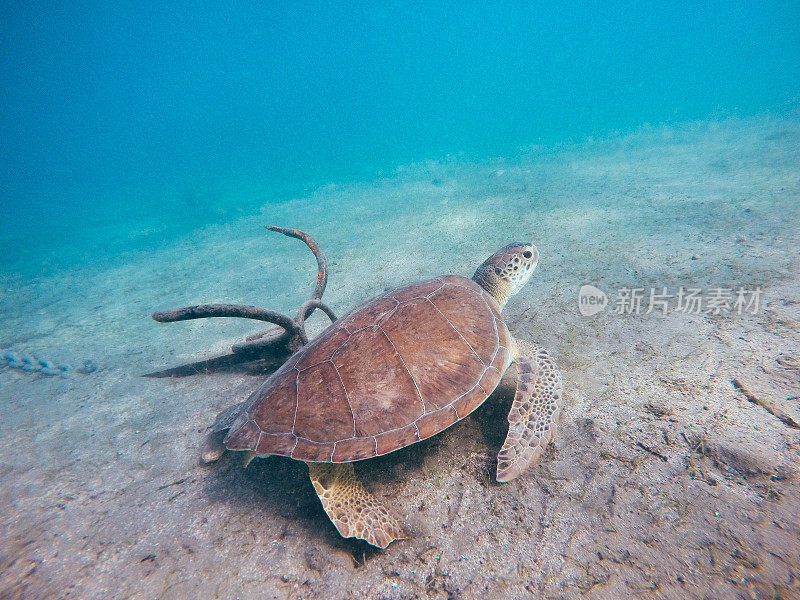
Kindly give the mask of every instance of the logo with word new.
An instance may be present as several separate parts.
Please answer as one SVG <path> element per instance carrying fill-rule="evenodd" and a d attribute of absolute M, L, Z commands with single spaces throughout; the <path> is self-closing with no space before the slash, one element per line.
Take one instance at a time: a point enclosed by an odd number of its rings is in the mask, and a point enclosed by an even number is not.
<path fill-rule="evenodd" d="M 608 304 L 609 299 L 605 292 L 594 286 L 586 284 L 582 286 L 579 291 L 579 310 L 582 316 L 591 316 L 603 311 Z"/>

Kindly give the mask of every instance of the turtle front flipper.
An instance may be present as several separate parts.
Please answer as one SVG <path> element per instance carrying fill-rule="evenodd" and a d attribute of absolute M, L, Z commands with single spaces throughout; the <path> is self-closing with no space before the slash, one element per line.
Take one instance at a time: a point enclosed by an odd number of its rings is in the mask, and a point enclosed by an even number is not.
<path fill-rule="evenodd" d="M 362 486 L 355 475 L 352 463 L 309 463 L 309 475 L 325 511 L 339 532 L 344 537 L 356 537 L 364 540 L 375 547 L 386 548 L 392 541 L 404 538 L 402 529 L 397 521 L 379 501 Z"/>
<path fill-rule="evenodd" d="M 529 343 L 515 340 L 518 379 L 515 396 L 508 416 L 509 426 L 507 437 L 498 455 L 497 482 L 507 482 L 513 480 L 525 471 L 528 466 L 537 462 L 547 444 L 553 439 L 556 429 L 556 423 L 562 407 L 561 377 L 552 358 L 545 350 Z"/>

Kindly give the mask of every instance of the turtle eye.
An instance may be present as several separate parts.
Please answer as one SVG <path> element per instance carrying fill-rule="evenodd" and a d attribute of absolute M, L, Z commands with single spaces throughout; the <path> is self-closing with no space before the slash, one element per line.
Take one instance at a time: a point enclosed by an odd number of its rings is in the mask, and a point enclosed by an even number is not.
<path fill-rule="evenodd" d="M 531 259 L 532 257 L 532 252 L 529 250 L 527 250 L 522 253 L 522 254 L 525 259 Z"/>

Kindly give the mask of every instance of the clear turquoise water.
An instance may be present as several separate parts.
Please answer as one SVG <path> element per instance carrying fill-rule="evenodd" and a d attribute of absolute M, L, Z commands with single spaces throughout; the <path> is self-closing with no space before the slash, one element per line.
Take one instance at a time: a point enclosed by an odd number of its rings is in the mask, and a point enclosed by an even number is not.
<path fill-rule="evenodd" d="M 513 155 L 529 145 L 551 145 L 632 130 L 644 123 L 661 124 L 793 109 L 800 96 L 800 7 L 796 2 L 684 3 L 606 2 L 589 7 L 583 3 L 439 3 L 252 3 L 234 8 L 184 3 L 100 3 L 4 3 L 0 9 L 1 52 L 0 57 L 0 234 L 1 272 L 27 274 L 86 261 L 112 259 L 124 251 L 157 244 L 194 228 L 256 211 L 260 205 L 306 194 L 323 183 L 368 180 L 391 173 L 399 165 L 451 156 L 472 158 Z"/>

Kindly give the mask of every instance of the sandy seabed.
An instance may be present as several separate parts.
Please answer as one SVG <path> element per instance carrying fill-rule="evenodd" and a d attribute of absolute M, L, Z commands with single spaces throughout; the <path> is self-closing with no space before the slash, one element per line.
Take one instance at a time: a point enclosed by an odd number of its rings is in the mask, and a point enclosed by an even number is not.
<path fill-rule="evenodd" d="M 404 167 L 385 180 L 319 189 L 311 196 L 264 207 L 261 215 L 206 228 L 159 248 L 130 253 L 115 264 L 78 266 L 33 280 L 2 274 L 0 293 L 0 350 L 73 366 L 67 379 L 5 364 L 0 373 L 0 598 L 800 598 L 800 131 L 800 116 L 692 123 L 676 128 L 644 128 L 635 134 L 560 148 L 530 148 L 515 158 L 474 163 L 456 159 Z M 200 465 L 199 452 L 207 428 L 219 411 L 246 398 L 266 375 L 245 369 L 221 369 L 185 377 L 147 378 L 142 374 L 227 353 L 231 344 L 264 326 L 227 318 L 160 325 L 147 316 L 156 309 L 206 302 L 246 303 L 292 312 L 312 289 L 315 262 L 301 242 L 264 231 L 265 222 L 311 232 L 329 257 L 331 278 L 324 298 L 340 315 L 385 289 L 443 273 L 470 275 L 484 258 L 510 241 L 531 240 L 540 248 L 540 265 L 528 286 L 503 311 L 512 332 L 550 349 L 562 370 L 566 402 L 559 433 L 541 463 L 508 485 L 494 482 L 495 457 L 505 435 L 509 381 L 470 417 L 430 440 L 355 466 L 361 480 L 401 518 L 409 536 L 382 551 L 339 537 L 323 512 L 302 464 L 274 456 L 241 469 L 241 456 L 229 454 L 212 466 Z M 608 294 L 607 308 L 590 317 L 579 313 L 578 291 L 590 283 Z M 680 288 L 701 290 L 701 311 L 678 310 Z M 758 306 L 735 306 L 738 291 L 761 290 Z M 717 289 L 732 290 L 729 305 L 708 311 Z M 631 289 L 643 289 L 641 308 L 618 302 Z M 673 298 L 649 312 L 651 288 Z M 327 323 L 315 314 L 310 329 L 317 334 Z"/>

